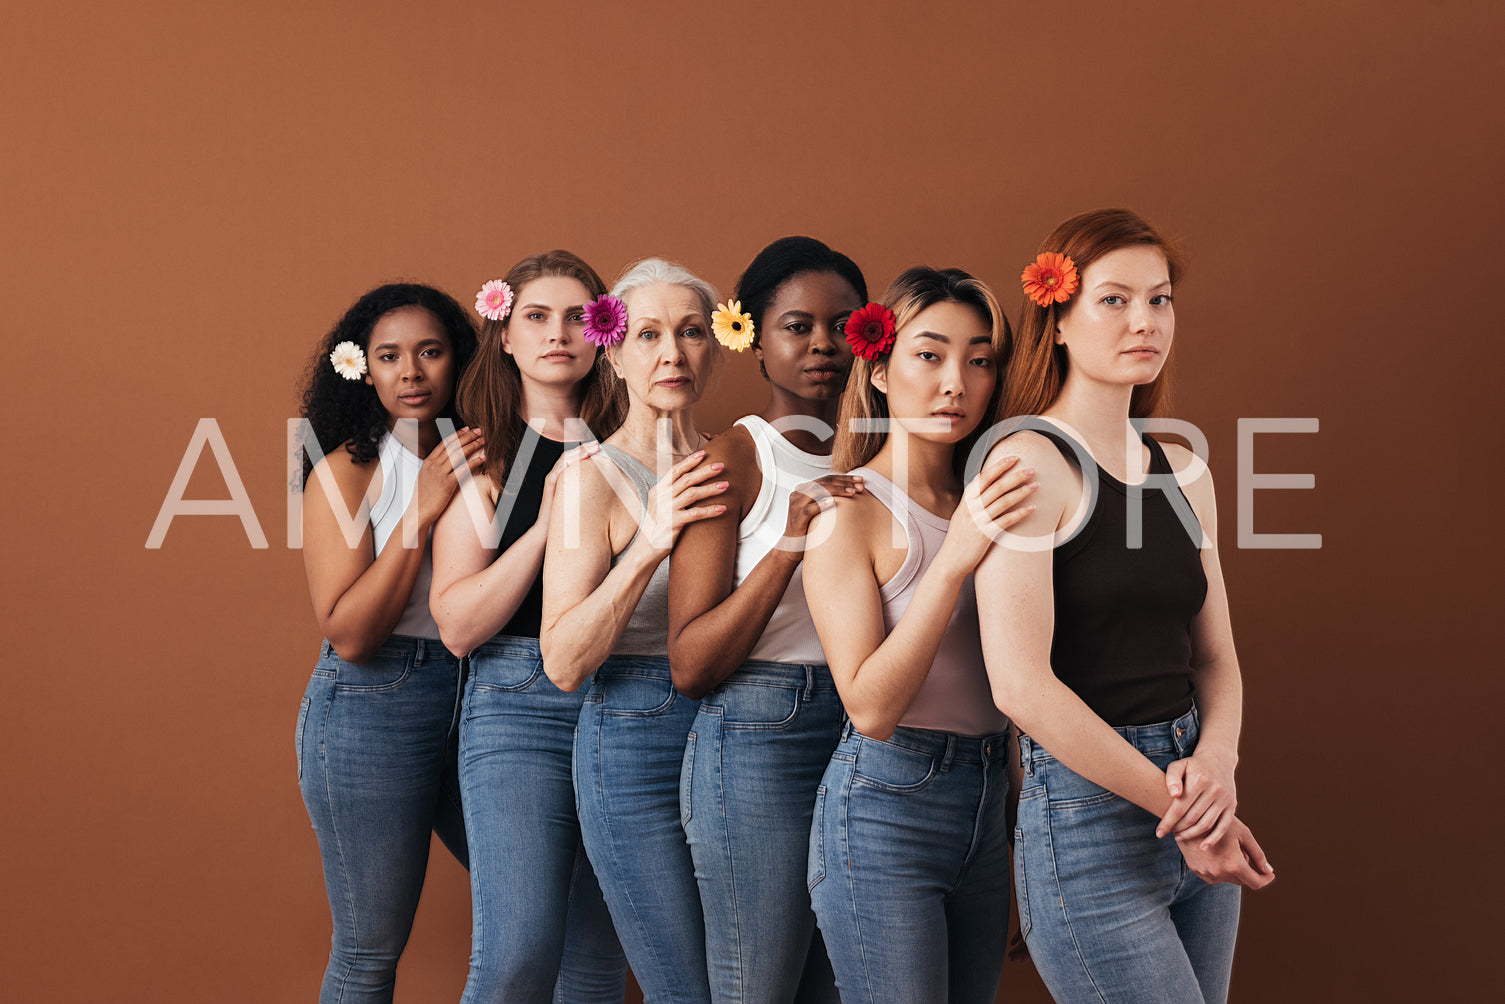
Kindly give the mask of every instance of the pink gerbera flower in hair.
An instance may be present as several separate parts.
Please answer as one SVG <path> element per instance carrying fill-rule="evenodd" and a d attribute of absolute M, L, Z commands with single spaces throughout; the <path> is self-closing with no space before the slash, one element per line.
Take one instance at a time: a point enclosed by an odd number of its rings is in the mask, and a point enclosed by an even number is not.
<path fill-rule="evenodd" d="M 600 347 L 606 348 L 619 343 L 625 336 L 628 320 L 627 310 L 622 300 L 609 294 L 604 294 L 585 305 L 585 325 L 582 337 Z"/>
<path fill-rule="evenodd" d="M 481 317 L 495 321 L 502 321 L 507 315 L 513 302 L 513 292 L 508 284 L 502 280 L 490 280 L 483 285 L 477 295 L 475 308 Z"/>

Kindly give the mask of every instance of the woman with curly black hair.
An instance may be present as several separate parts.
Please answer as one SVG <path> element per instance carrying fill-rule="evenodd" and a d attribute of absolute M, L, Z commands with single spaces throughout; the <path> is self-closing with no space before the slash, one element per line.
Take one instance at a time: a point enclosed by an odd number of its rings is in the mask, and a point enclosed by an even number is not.
<path fill-rule="evenodd" d="M 319 1000 L 391 1002 L 397 961 L 408 938 L 426 871 L 432 829 L 464 865 L 468 859 L 456 772 L 461 663 L 444 648 L 429 610 L 429 532 L 456 492 L 460 470 L 484 462 L 483 436 L 469 428 L 443 442 L 438 419 L 453 419 L 453 388 L 476 349 L 475 330 L 461 305 L 439 290 L 416 284 L 386 284 L 367 293 L 351 306 L 322 342 L 306 378 L 302 409 L 315 437 L 304 465 L 304 480 L 314 486 L 304 504 L 304 555 L 311 599 L 326 641 L 300 707 L 296 732 L 300 786 L 320 847 L 335 933 Z"/>

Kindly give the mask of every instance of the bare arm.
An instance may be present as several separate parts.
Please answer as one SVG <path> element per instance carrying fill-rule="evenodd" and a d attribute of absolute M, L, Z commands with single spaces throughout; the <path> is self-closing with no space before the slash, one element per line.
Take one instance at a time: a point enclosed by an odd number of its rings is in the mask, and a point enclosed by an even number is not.
<path fill-rule="evenodd" d="M 1160 817 L 1172 806 L 1164 774 L 1101 719 L 1078 696 L 1056 678 L 1049 662 L 1054 627 L 1053 556 L 1048 546 L 1029 550 L 998 545 L 985 557 L 975 573 L 978 593 L 994 598 L 981 622 L 985 660 L 996 702 L 1021 731 L 1039 741 L 1068 768 Z M 1017 527 L 1020 536 L 1047 540 L 1072 517 L 1080 494 L 1080 476 L 1043 437 L 1023 432 L 1007 441 L 1024 463 L 1040 468 L 1043 487 L 1038 494 L 1036 512 Z M 1192 868 L 1207 881 L 1232 881 L 1257 889 L 1273 880 L 1273 872 L 1249 829 L 1229 813 L 1230 826 L 1224 837 L 1209 848 L 1204 841 L 1178 841 Z"/>
<path fill-rule="evenodd" d="M 430 608 L 445 644 L 456 656 L 467 654 L 507 624 L 525 599 L 542 566 L 555 487 L 563 469 L 593 454 L 599 448 L 593 444 L 565 453 L 545 479 L 538 516 L 530 528 L 499 556 L 490 540 L 500 528 L 488 530 L 495 517 L 496 507 L 489 479 L 469 479 L 460 489 L 458 501 L 447 509 L 435 528 L 433 543 L 433 575 Z"/>
<path fill-rule="evenodd" d="M 1167 773 L 1168 790 L 1176 799 L 1162 822 L 1162 830 L 1176 829 L 1178 838 L 1204 837 L 1204 847 L 1210 847 L 1228 833 L 1237 804 L 1234 774 L 1237 765 L 1242 706 L 1242 680 L 1232 635 L 1229 607 L 1216 545 L 1217 524 L 1215 496 L 1211 472 L 1187 450 L 1169 444 L 1165 448 L 1174 469 L 1187 469 L 1189 479 L 1183 489 L 1211 545 L 1199 552 L 1207 582 L 1207 596 L 1192 625 L 1194 687 L 1201 724 L 1201 735 L 1192 757 L 1173 763 Z"/>
<path fill-rule="evenodd" d="M 1024 733 L 1039 741 L 1072 770 L 1161 817 L 1171 804 L 1162 772 L 1103 721 L 1072 691 L 1057 679 L 1049 662 L 1054 629 L 1053 556 L 1048 546 L 1026 551 L 1001 544 L 993 547 L 978 567 L 975 576 L 978 595 L 989 597 L 986 614 L 980 618 L 984 655 L 996 704 Z M 1080 491 L 1080 476 L 1043 436 L 1023 432 L 1007 440 L 1007 449 L 1020 456 L 1021 464 L 1039 469 L 1042 487 L 1036 498 L 1036 510 L 1014 529 L 1019 536 L 1049 539 L 1074 514 Z"/>
<path fill-rule="evenodd" d="M 310 593 L 319 627 L 341 658 L 356 664 L 368 660 L 393 631 L 410 599 L 423 559 L 428 533 L 452 497 L 457 484 L 454 464 L 477 466 L 483 458 L 479 434 L 467 429 L 448 443 L 441 443 L 423 462 L 413 497 L 403 516 L 405 528 L 393 533 L 379 555 L 373 553 L 373 535 L 367 514 L 379 490 L 379 463 L 358 464 L 344 449 L 333 452 L 315 468 L 304 490 L 304 559 Z M 335 505 L 341 505 L 346 513 L 359 509 L 363 530 L 354 548 L 345 539 Z M 404 535 L 410 525 L 419 546 L 404 547 Z"/>
<path fill-rule="evenodd" d="M 970 514 L 977 505 L 1002 528 L 1015 524 L 1025 513 L 1011 511 L 1030 493 L 1032 470 L 1019 468 L 1005 476 L 1013 461 L 1007 462 L 991 461 L 957 507 L 944 544 L 923 574 L 909 605 L 891 632 L 885 632 L 879 584 L 895 574 L 904 557 L 883 543 L 891 538 L 893 516 L 879 500 L 859 497 L 852 505 L 818 515 L 812 533 L 820 534 L 820 521 L 835 520 L 831 534 L 806 554 L 807 600 L 840 697 L 855 727 L 874 739 L 888 739 L 924 683 L 966 579 L 991 542 Z"/>
<path fill-rule="evenodd" d="M 613 567 L 612 521 L 617 520 L 619 535 L 627 536 L 621 522 L 630 520 L 597 462 L 568 468 L 556 491 L 555 515 L 551 516 L 545 563 L 544 597 L 540 641 L 546 675 L 562 690 L 575 691 L 605 660 L 619 641 L 656 567 L 670 553 L 676 534 L 685 523 L 719 514 L 725 508 L 717 505 L 696 507 L 692 503 L 724 490 L 724 483 L 701 486 L 700 482 L 721 470 L 717 464 L 694 470 L 704 456 L 702 450 L 676 465 L 654 488 L 636 538 Z M 576 527 L 566 517 L 572 509 L 580 514 Z"/>
<path fill-rule="evenodd" d="M 668 650 L 675 686 L 688 697 L 698 700 L 733 673 L 755 647 L 784 594 L 804 554 L 792 544 L 802 541 L 815 515 L 838 498 L 848 498 L 860 491 L 860 480 L 837 474 L 819 480 L 823 490 L 810 494 L 795 492 L 788 502 L 784 546 L 775 547 L 762 558 L 740 585 L 733 589 L 740 523 L 755 502 L 763 481 L 750 435 L 740 428 L 711 442 L 706 460 L 724 462 L 730 487 L 723 497 L 728 511 L 684 528 L 670 570 Z"/>

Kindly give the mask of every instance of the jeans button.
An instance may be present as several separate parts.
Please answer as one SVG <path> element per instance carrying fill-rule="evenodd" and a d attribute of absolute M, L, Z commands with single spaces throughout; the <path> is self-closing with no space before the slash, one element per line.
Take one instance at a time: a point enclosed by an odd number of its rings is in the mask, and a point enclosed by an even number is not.
<path fill-rule="evenodd" d="M 991 756 L 993 749 L 991 742 L 985 744 L 985 755 Z"/>

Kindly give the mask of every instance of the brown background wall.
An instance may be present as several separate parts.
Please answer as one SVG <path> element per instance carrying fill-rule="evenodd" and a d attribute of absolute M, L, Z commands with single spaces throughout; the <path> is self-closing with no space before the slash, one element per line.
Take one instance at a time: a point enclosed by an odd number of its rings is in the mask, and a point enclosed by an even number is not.
<path fill-rule="evenodd" d="M 1498 6 L 1483 3 L 1029 4 L 798 3 L 736 8 L 680 3 L 472 7 L 456 4 L 60 4 L 11 9 L 2 41 L 5 390 L 13 406 L 4 482 L 5 568 L 3 997 L 13 1001 L 289 1002 L 313 999 L 329 935 L 316 849 L 294 780 L 293 716 L 318 643 L 297 553 L 286 548 L 283 442 L 311 345 L 358 292 L 390 277 L 425 278 L 464 297 L 527 251 L 568 246 L 610 274 L 636 255 L 670 254 L 727 288 L 758 247 L 784 233 L 809 232 L 854 255 L 876 289 L 914 261 L 972 268 L 1018 308 L 1017 273 L 1052 224 L 1087 207 L 1129 204 L 1184 240 L 1193 267 L 1178 293 L 1177 414 L 1206 430 L 1219 480 L 1226 568 L 1249 699 L 1239 794 L 1281 878 L 1247 902 L 1234 985 L 1237 1001 L 1475 999 L 1499 936 L 1498 625 L 1501 140 Z M 159 551 L 142 546 L 196 422 L 216 417 L 272 547 L 254 551 L 233 518 L 180 518 Z M 468 888 L 457 865 L 437 855 L 401 980 L 406 1001 L 457 999 L 468 952 Z M 1316 473 L 1316 491 L 1261 493 L 1257 529 L 1324 534 L 1316 552 L 1235 548 L 1237 418 L 1318 417 L 1319 435 L 1261 437 L 1258 470 Z M 716 429 L 763 400 L 754 367 L 737 359 L 701 422 Z M 1044 1000 L 1032 972 L 1010 967 L 1001 1000 Z M 223 483 L 206 458 L 189 497 L 224 497 Z"/>

